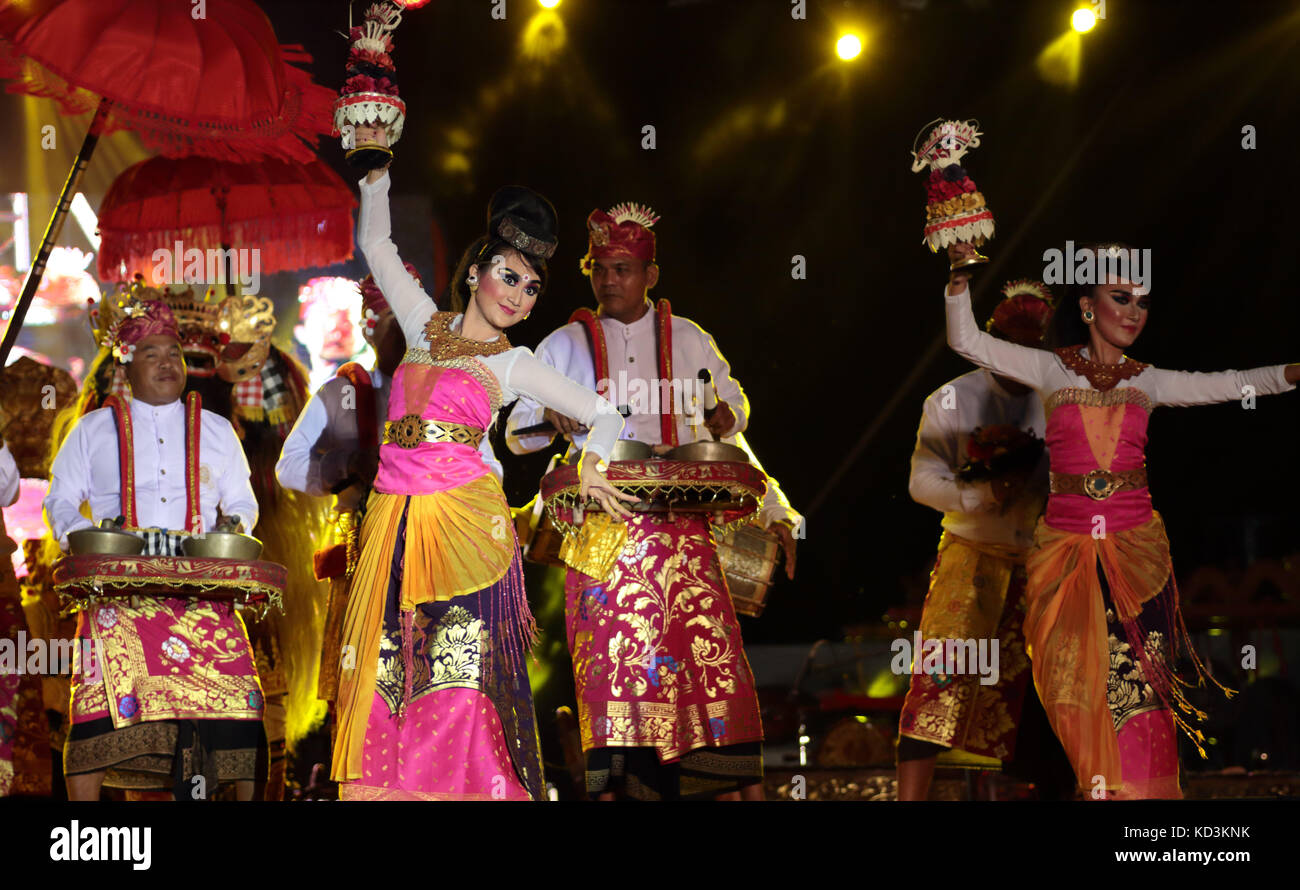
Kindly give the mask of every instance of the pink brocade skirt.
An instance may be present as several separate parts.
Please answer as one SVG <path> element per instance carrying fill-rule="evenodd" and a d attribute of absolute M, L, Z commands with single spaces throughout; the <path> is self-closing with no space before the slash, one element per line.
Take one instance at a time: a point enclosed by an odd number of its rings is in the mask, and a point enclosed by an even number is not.
<path fill-rule="evenodd" d="M 373 693 L 360 750 L 360 779 L 340 783 L 341 800 L 539 800 L 545 797 L 541 752 L 524 651 L 519 637 L 508 632 L 513 589 L 523 589 L 518 548 L 506 576 L 482 590 L 444 600 L 418 604 L 412 612 L 401 612 L 399 605 L 405 562 L 407 513 L 403 510 L 397 533 L 397 547 L 390 560 L 388 585 Z"/>
<path fill-rule="evenodd" d="M 503 727 L 493 702 L 481 692 L 460 687 L 435 691 L 412 702 L 403 719 L 392 714 L 382 696 L 376 693 L 366 732 L 362 780 L 340 785 L 341 800 L 530 800 L 530 796 L 517 777 L 507 746 Z"/>
<path fill-rule="evenodd" d="M 762 742 L 763 734 L 753 675 L 744 652 L 740 626 L 723 576 L 708 521 L 699 514 L 679 514 L 672 520 L 647 514 L 628 520 L 628 541 L 607 583 L 569 569 L 566 579 L 566 624 L 573 665 L 583 749 L 654 747 L 661 762 L 670 762 L 693 750 Z"/>

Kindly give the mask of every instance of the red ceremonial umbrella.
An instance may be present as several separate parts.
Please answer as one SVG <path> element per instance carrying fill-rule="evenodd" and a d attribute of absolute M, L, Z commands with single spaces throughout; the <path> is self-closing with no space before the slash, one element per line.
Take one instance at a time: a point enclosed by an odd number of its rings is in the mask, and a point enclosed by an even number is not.
<path fill-rule="evenodd" d="M 13 345 L 81 176 L 101 133 L 123 126 L 137 131 L 145 144 L 171 155 L 194 154 L 247 161 L 266 156 L 311 160 L 308 142 L 329 130 L 333 91 L 311 83 L 309 75 L 285 63 L 308 60 L 298 48 L 280 48 L 266 14 L 250 0 L 205 0 L 201 6 L 178 0 L 0 0 L 0 76 L 12 79 L 9 90 L 55 98 L 66 113 L 97 111 L 59 199 L 0 345 L 0 367 Z"/>
<path fill-rule="evenodd" d="M 269 159 L 255 164 L 236 164 L 193 158 L 153 158 L 129 167 L 115 179 L 99 209 L 100 248 L 97 265 L 101 280 L 123 279 L 121 265 L 126 264 L 126 278 L 136 271 L 145 272 L 156 265 L 151 255 L 159 248 L 171 249 L 178 240 L 188 249 L 241 247 L 259 249 L 259 269 L 265 274 L 328 265 L 352 258 L 354 194 L 341 177 L 319 159 L 303 165 Z"/>

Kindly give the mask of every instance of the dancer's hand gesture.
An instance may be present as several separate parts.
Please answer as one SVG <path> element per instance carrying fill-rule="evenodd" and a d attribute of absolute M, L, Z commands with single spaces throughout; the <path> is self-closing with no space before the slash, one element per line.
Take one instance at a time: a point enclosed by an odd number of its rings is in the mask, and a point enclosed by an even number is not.
<path fill-rule="evenodd" d="M 966 288 L 971 276 L 971 266 L 961 268 L 951 271 L 948 289 L 948 295 L 959 293 Z M 947 250 L 950 265 L 978 254 L 974 245 L 966 242 L 961 242 L 949 246 Z"/>
<path fill-rule="evenodd" d="M 620 502 L 636 503 L 639 499 L 634 496 L 620 492 L 609 483 L 605 476 L 597 467 L 597 458 L 584 452 L 579 462 L 580 497 L 584 499 L 590 497 L 597 501 L 606 512 L 612 516 L 625 519 L 631 518 L 634 514 Z"/>
<path fill-rule="evenodd" d="M 381 127 L 356 127 L 354 137 L 357 144 L 366 143 L 376 144 L 382 147 L 388 147 L 388 134 L 386 129 Z M 372 183 L 377 182 L 392 163 L 391 158 L 387 164 L 372 170 L 367 174 L 367 182 Z"/>

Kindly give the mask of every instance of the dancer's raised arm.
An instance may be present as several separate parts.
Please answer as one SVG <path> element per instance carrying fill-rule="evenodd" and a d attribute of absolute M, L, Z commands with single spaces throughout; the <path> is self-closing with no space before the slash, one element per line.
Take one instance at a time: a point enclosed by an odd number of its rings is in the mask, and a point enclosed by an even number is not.
<path fill-rule="evenodd" d="M 360 181 L 360 208 L 357 231 L 357 241 L 376 283 L 389 303 L 409 346 L 421 343 L 425 324 L 437 309 L 435 302 L 420 286 L 406 269 L 391 238 L 391 222 L 389 204 L 390 177 L 386 168 L 370 171 L 365 179 Z M 386 135 L 377 140 L 386 144 Z"/>
<path fill-rule="evenodd" d="M 952 274 L 946 291 L 947 337 L 949 346 L 958 354 L 979 366 L 1037 389 L 1042 387 L 1048 373 L 1057 360 L 1051 352 L 1024 346 L 999 339 L 980 329 L 970 304 L 969 274 L 960 269 Z M 961 256 L 961 249 L 971 245 L 958 244 L 948 250 L 954 259 Z"/>

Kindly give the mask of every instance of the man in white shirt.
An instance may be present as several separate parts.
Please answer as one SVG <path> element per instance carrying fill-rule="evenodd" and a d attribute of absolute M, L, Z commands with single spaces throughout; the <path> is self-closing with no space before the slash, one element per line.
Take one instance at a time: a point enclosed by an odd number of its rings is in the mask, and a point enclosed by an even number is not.
<path fill-rule="evenodd" d="M 1047 492 L 1047 453 L 1041 442 L 1020 441 L 1028 446 L 1019 456 L 989 456 L 1014 430 L 1030 433 L 1041 440 L 1046 426 L 1041 402 L 1031 388 L 979 368 L 950 381 L 926 399 L 913 457 L 909 488 L 913 500 L 942 512 L 943 535 L 919 625 L 923 651 L 912 651 L 910 686 L 900 718 L 898 800 L 926 800 L 939 753 L 951 749 L 1006 762 L 1014 759 L 1023 710 L 1036 716 L 1032 746 L 1057 747 L 1034 695 L 1023 639 L 1025 559 Z M 1052 312 L 1051 295 L 1040 282 L 1011 282 L 1004 289 L 1005 298 L 989 320 L 988 329 L 997 336 L 1028 346 L 1041 347 Z M 973 640 L 987 648 L 997 646 L 997 656 L 946 674 L 947 663 L 927 674 L 922 663 L 930 641 Z M 1042 758 L 1044 751 L 1021 752 Z"/>
<path fill-rule="evenodd" d="M 227 608 L 192 599 L 143 597 L 89 605 L 79 614 L 70 713 L 72 724 L 63 760 L 70 799 L 97 800 L 103 783 L 136 790 L 170 789 L 186 799 L 211 793 L 217 781 L 235 781 L 239 799 L 251 798 L 264 701 L 243 621 Z M 46 520 L 61 547 L 67 548 L 68 533 L 121 517 L 124 527 L 146 539 L 145 555 L 178 556 L 185 535 L 230 527 L 251 528 L 259 518 L 244 452 L 228 420 L 200 408 L 196 396 L 181 402 L 187 374 L 176 323 L 166 304 L 122 294 L 107 298 L 99 306 L 99 343 L 124 365 L 132 397 L 126 405 L 115 399 L 78 419 L 52 463 L 50 491 L 44 502 Z"/>
<path fill-rule="evenodd" d="M 566 620 L 574 669 L 589 794 L 609 800 L 618 793 L 655 800 L 697 796 L 762 797 L 761 729 L 752 677 L 707 520 L 682 514 L 670 522 L 663 515 L 641 514 L 627 522 L 627 544 L 608 578 L 596 578 L 570 567 L 566 581 Z M 537 347 L 536 357 L 617 404 L 626 415 L 623 438 L 644 442 L 661 452 L 680 444 L 717 438 L 742 445 L 750 403 L 712 337 L 692 321 L 673 314 L 665 299 L 653 306 L 647 293 L 658 282 L 653 226 L 657 219 L 647 208 L 626 204 L 588 216 L 589 250 L 581 265 L 600 307 L 599 314 L 580 308 L 569 324 L 548 335 Z M 515 454 L 539 450 L 550 445 L 557 430 L 580 449 L 587 433 L 577 422 L 522 398 L 510 416 L 506 441 Z M 801 520 L 772 481 L 760 516 L 786 543 L 788 574 L 794 569 L 794 528 Z M 705 370 L 716 390 L 716 407 L 704 409 L 711 400 L 699 380 Z M 553 431 L 520 437 L 518 430 L 546 421 Z M 673 560 L 683 560 L 682 573 L 662 571 Z M 648 586 L 649 596 L 633 595 Z"/>

